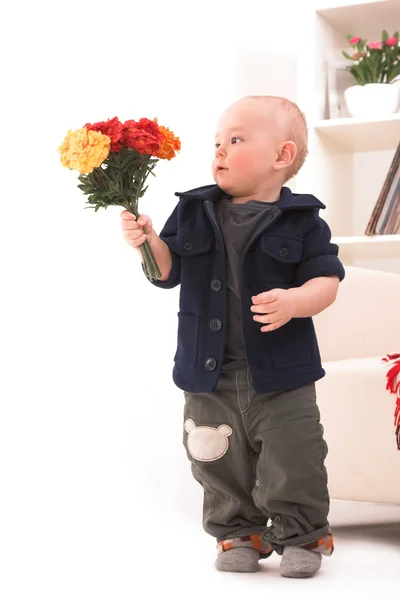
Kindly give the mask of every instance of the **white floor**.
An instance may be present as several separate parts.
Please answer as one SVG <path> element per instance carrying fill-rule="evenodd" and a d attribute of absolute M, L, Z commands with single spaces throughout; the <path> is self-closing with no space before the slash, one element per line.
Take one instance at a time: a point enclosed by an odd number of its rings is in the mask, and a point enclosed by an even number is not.
<path fill-rule="evenodd" d="M 279 558 L 276 554 L 262 563 L 262 570 L 254 574 L 229 574 L 216 571 L 214 565 L 216 555 L 215 540 L 204 533 L 201 525 L 202 490 L 190 474 L 190 466 L 181 448 L 178 416 L 163 417 L 171 408 L 160 401 L 155 419 L 152 403 L 140 405 L 140 418 L 128 420 L 125 412 L 106 402 L 94 409 L 89 401 L 85 410 L 72 409 L 66 400 L 38 409 L 38 404 L 30 403 L 31 409 L 18 412 L 18 404 L 7 403 L 7 408 L 16 412 L 10 427 L 4 428 L 0 441 L 4 446 L 0 468 L 0 600 L 7 600 L 218 600 L 254 599 L 272 600 L 397 600 L 400 596 L 400 506 L 376 505 L 332 501 L 330 518 L 335 540 L 335 551 L 331 558 L 324 558 L 322 570 L 312 580 L 290 580 L 279 577 Z M 168 435 L 157 433 L 157 423 L 168 424 Z"/>
<path fill-rule="evenodd" d="M 155 590 L 164 591 L 179 598 L 243 598 L 252 597 L 267 598 L 272 593 L 278 598 L 291 598 L 295 599 L 324 598 L 347 599 L 359 595 L 361 600 L 379 600 L 400 598 L 400 506 L 380 505 L 332 501 L 330 520 L 334 531 L 335 541 L 335 552 L 331 557 L 323 559 L 321 571 L 316 577 L 306 580 L 293 580 L 281 578 L 278 571 L 280 557 L 274 555 L 261 563 L 261 571 L 254 574 L 242 574 L 220 573 L 213 568 L 214 554 L 214 544 L 198 530 L 187 532 L 196 542 L 195 547 L 185 549 L 170 541 L 162 551 L 156 565 L 149 566 L 141 571 L 141 580 Z"/>
<path fill-rule="evenodd" d="M 398 600 L 400 593 L 400 506 L 362 504 L 332 501 L 330 519 L 335 539 L 335 553 L 323 561 L 323 567 L 315 578 L 308 580 L 293 580 L 281 578 L 278 571 L 279 557 L 274 555 L 262 563 L 261 571 L 254 574 L 234 574 L 217 572 L 214 567 L 216 552 L 214 539 L 203 532 L 201 524 L 202 495 L 198 484 L 189 476 L 187 463 L 182 463 L 182 470 L 163 464 L 158 454 L 158 464 L 153 467 L 137 453 L 126 461 L 107 457 L 108 443 L 105 435 L 104 455 L 98 456 L 102 445 L 86 447 L 80 461 L 71 459 L 72 443 L 64 464 L 56 454 L 57 468 L 49 468 L 52 455 L 48 453 L 48 463 L 42 460 L 36 470 L 24 451 L 24 460 L 32 470 L 31 478 L 14 468 L 8 484 L 0 495 L 0 600 L 167 600 L 172 599 L 231 600 L 252 598 L 269 599 L 318 600 Z"/>

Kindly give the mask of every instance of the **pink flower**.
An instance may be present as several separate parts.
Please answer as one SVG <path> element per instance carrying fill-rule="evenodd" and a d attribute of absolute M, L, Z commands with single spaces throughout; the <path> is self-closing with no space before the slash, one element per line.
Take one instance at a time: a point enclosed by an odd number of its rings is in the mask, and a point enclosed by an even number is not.
<path fill-rule="evenodd" d="M 391 37 L 387 39 L 386 44 L 388 46 L 396 46 L 398 45 L 398 41 L 397 38 L 393 37 Z"/>
<path fill-rule="evenodd" d="M 365 57 L 366 54 L 363 50 L 361 53 L 355 52 L 352 56 L 353 59 L 358 60 Z"/>
<path fill-rule="evenodd" d="M 351 45 L 356 45 L 361 41 L 361 37 L 356 36 L 354 37 L 353 37 L 349 40 Z"/>
<path fill-rule="evenodd" d="M 382 50 L 382 42 L 376 41 L 378 42 L 371 42 L 368 44 L 368 48 L 371 50 Z"/>

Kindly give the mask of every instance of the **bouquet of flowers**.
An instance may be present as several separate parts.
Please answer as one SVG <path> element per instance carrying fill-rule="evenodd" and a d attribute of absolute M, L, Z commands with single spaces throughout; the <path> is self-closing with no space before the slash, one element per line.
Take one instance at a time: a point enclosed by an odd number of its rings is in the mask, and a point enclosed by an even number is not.
<path fill-rule="evenodd" d="M 172 159 L 181 148 L 180 140 L 166 127 L 158 125 L 157 119 L 151 120 L 143 118 L 138 121 L 128 120 L 122 123 L 115 117 L 107 121 L 92 124 L 88 123 L 81 129 L 70 130 L 59 148 L 61 164 L 71 170 L 76 170 L 81 174 L 78 178 L 81 183 L 78 187 L 88 196 L 87 204 L 95 210 L 113 205 L 121 206 L 139 218 L 138 201 L 144 194 L 148 186 L 144 187 L 149 174 L 155 175 L 154 169 L 159 159 Z M 140 247 L 143 258 L 143 265 L 146 276 L 151 280 L 156 280 L 162 276 L 147 239 Z"/>
<path fill-rule="evenodd" d="M 343 56 L 354 63 L 346 68 L 355 78 L 359 85 L 365 85 L 371 83 L 391 83 L 394 79 L 400 75 L 400 58 L 399 31 L 390 37 L 387 31 L 382 31 L 382 41 L 374 41 L 367 43 L 367 40 L 357 36 L 348 35 L 347 40 L 352 46 L 354 51 L 351 56 L 347 52 L 343 52 Z"/>

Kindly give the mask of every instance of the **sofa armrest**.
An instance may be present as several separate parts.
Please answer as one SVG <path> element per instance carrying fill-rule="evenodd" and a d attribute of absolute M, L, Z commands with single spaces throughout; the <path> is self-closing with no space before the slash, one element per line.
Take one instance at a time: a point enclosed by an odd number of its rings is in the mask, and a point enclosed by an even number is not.
<path fill-rule="evenodd" d="M 394 425 L 395 396 L 386 390 L 386 374 L 389 367 L 383 363 L 380 356 L 338 361 L 325 362 L 326 377 L 317 382 L 317 399 L 321 414 L 321 421 L 324 427 L 328 450 L 326 465 L 328 472 L 328 483 L 331 497 L 336 499 L 375 502 L 400 503 L 400 488 L 398 475 L 400 471 L 400 452 L 397 448 Z"/>
<path fill-rule="evenodd" d="M 350 358 L 384 355 L 400 351 L 400 274 L 353 267 L 346 267 L 346 277 L 340 285 L 338 294 L 335 303 L 313 319 L 316 329 L 321 355 L 323 361 L 340 360 Z"/>

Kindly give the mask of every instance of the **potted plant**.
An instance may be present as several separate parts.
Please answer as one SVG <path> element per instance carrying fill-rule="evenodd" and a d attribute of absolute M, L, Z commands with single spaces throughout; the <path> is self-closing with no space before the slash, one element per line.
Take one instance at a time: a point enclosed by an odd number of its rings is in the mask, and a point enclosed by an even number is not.
<path fill-rule="evenodd" d="M 382 41 L 368 42 L 360 37 L 348 35 L 347 40 L 353 48 L 352 54 L 343 51 L 345 58 L 353 62 L 347 68 L 355 78 L 357 84 L 345 90 L 345 98 L 347 107 L 350 114 L 355 117 L 379 117 L 397 112 L 400 104 L 400 87 L 392 84 L 400 74 L 400 56 L 399 31 L 390 37 L 387 31 L 382 31 Z"/>

